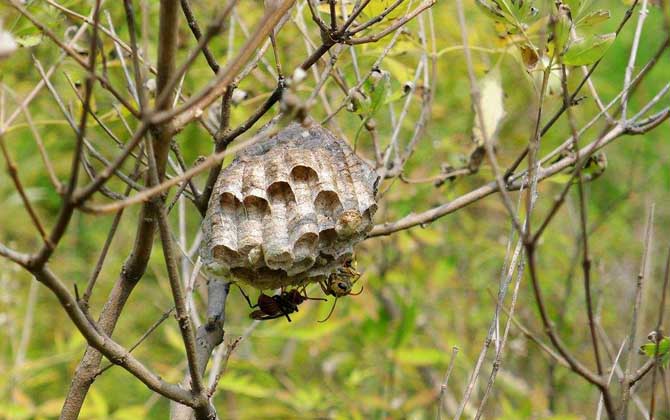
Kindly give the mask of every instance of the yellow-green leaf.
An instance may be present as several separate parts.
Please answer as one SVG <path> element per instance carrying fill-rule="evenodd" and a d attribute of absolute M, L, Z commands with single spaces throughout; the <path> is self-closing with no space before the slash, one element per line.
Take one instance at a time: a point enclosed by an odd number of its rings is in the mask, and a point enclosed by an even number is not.
<path fill-rule="evenodd" d="M 607 10 L 596 10 L 589 13 L 577 21 L 576 25 L 584 27 L 594 26 L 598 24 L 602 23 L 606 21 L 610 18 L 610 12 Z"/>
<path fill-rule="evenodd" d="M 569 48 L 565 53 L 562 60 L 564 64 L 569 65 L 576 66 L 592 64 L 601 58 L 614 41 L 616 37 L 616 33 L 611 33 L 609 34 L 595 36 L 577 41 L 571 44 Z"/>
<path fill-rule="evenodd" d="M 43 38 L 41 33 L 39 34 L 22 36 L 18 37 L 15 38 L 16 43 L 25 48 L 27 48 L 35 46 L 40 44 Z"/>
<path fill-rule="evenodd" d="M 429 365 L 442 364 L 446 363 L 449 357 L 448 354 L 433 348 L 412 348 L 406 349 L 400 349 L 395 352 L 395 358 L 399 363 L 416 366 L 425 366 Z"/>

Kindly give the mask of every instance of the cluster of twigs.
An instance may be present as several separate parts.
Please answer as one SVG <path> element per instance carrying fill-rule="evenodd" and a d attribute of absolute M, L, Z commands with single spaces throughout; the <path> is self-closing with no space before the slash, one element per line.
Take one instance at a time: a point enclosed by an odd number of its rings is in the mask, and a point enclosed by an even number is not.
<path fill-rule="evenodd" d="M 628 419 L 628 407 L 632 394 L 636 399 L 637 407 L 645 418 L 653 418 L 655 409 L 655 377 L 659 367 L 659 359 L 651 358 L 635 369 L 631 363 L 637 349 L 641 293 L 647 274 L 654 206 L 650 210 L 645 234 L 643 260 L 636 284 L 636 295 L 629 334 L 614 355 L 608 348 L 609 361 L 604 360 L 603 345 L 612 347 L 610 339 L 600 324 L 593 299 L 592 272 L 584 183 L 584 167 L 597 151 L 621 136 L 643 134 L 665 122 L 670 115 L 670 106 L 645 118 L 646 113 L 661 100 L 670 88 L 668 83 L 631 118 L 627 114 L 629 99 L 639 84 L 667 50 L 670 42 L 670 30 L 666 32 L 657 51 L 634 77 L 633 73 L 644 24 L 648 12 L 648 1 L 635 1 L 618 27 L 618 35 L 641 2 L 638 19 L 622 91 L 608 104 L 604 105 L 590 79 L 601 60 L 584 69 L 584 77 L 572 93 L 568 88 L 566 66 L 559 61 L 563 104 L 557 113 L 541 128 L 543 105 L 550 69 L 545 70 L 538 100 L 535 130 L 528 141 L 528 146 L 509 169 L 502 171 L 490 146 L 485 149 L 495 177 L 492 182 L 439 207 L 375 229 L 374 233 L 382 235 L 440 217 L 493 192 L 499 192 L 512 224 L 507 256 L 501 276 L 494 317 L 484 344 L 454 418 L 459 419 L 466 409 L 476 419 L 480 419 L 499 369 L 512 322 L 556 363 L 569 369 L 599 390 L 601 396 L 595 417 L 599 419 L 604 411 L 610 419 Z M 568 193 L 576 185 L 578 194 L 581 265 L 588 325 L 595 362 L 595 370 L 584 363 L 570 350 L 561 337 L 547 308 L 547 300 L 542 291 L 541 273 L 537 267 L 538 243 L 546 229 L 564 204 Z M 520 282 L 527 268 L 538 313 L 548 344 L 514 318 Z M 533 230 L 531 223 L 533 211 L 538 198 L 537 183 L 565 169 L 572 168 L 571 176 L 547 213 Z M 601 111 L 582 128 L 578 130 L 572 108 L 582 87 L 587 83 Z M 545 157 L 538 156 L 540 140 L 562 116 L 566 114 L 571 136 Z M 460 0 L 456 0 L 470 82 L 473 104 L 482 116 L 478 87 L 472 67 L 467 39 L 467 28 Z M 484 392 L 475 410 L 467 405 L 478 381 L 485 358 L 492 344 L 496 344 L 494 358 Z M 652 333 L 654 337 L 662 336 L 663 317 L 670 273 L 667 266 L 659 294 L 658 321 Z M 638 383 L 652 372 L 651 400 L 646 409 L 634 393 Z M 582 141 L 584 132 L 595 123 L 605 119 L 607 124 L 597 137 L 586 144 Z M 524 191 L 525 206 L 515 207 L 509 194 L 510 190 Z M 442 386 L 441 406 L 456 353 L 456 348 Z M 617 373 L 621 393 L 615 397 L 612 380 Z M 528 169 L 515 175 L 516 168 L 526 156 Z M 507 321 L 500 332 L 500 310 L 506 311 Z M 511 290 L 510 308 L 504 308 L 505 296 Z M 670 28 L 670 22 L 665 21 L 666 30 Z M 485 139 L 486 146 L 492 144 Z"/>
<path fill-rule="evenodd" d="M 147 56 L 149 28 L 147 2 L 141 2 L 139 14 L 133 1 L 123 1 L 129 40 L 121 40 L 109 15 L 103 12 L 104 0 L 97 0 L 88 16 L 82 15 L 50 0 L 49 4 L 79 23 L 79 28 L 69 40 L 63 40 L 17 0 L 10 5 L 62 51 L 58 60 L 46 71 L 38 59 L 33 59 L 42 79 L 3 122 L 0 137 L 9 172 L 43 243 L 35 252 L 23 253 L 0 243 L 0 254 L 23 267 L 55 294 L 89 345 L 76 371 L 62 411 L 62 419 L 76 418 L 92 383 L 106 368 L 99 368 L 103 356 L 130 372 L 152 390 L 178 404 L 173 407 L 173 418 L 189 418 L 192 409 L 198 418 L 217 418 L 216 409 L 209 403 L 219 377 L 216 372 L 206 384 L 203 375 L 213 350 L 222 342 L 224 313 L 229 284 L 216 281 L 209 282 L 207 321 L 200 326 L 192 296 L 194 282 L 199 270 L 198 262 L 190 276 L 187 271 L 198 247 L 197 239 L 190 250 L 185 249 L 184 228 L 180 229 L 179 246 L 184 255 L 178 256 L 173 232 L 167 214 L 178 202 L 181 219 L 184 212 L 184 197 L 191 200 L 198 211 L 204 214 L 224 157 L 265 136 L 258 135 L 228 151 L 227 146 L 249 130 L 279 102 L 287 106 L 296 106 L 286 99 L 287 77 L 274 73 L 277 85 L 263 104 L 237 127 L 230 127 L 230 109 L 237 85 L 248 77 L 256 67 L 264 65 L 269 35 L 275 36 L 284 19 L 297 9 L 296 16 L 302 19 L 302 9 L 308 7 L 321 34 L 321 44 L 315 43 L 306 35 L 308 55 L 292 75 L 314 69 L 318 83 L 311 100 L 315 99 L 327 79 L 338 76 L 334 67 L 336 57 L 346 47 L 372 42 L 394 33 L 393 44 L 404 25 L 434 4 L 435 0 L 427 0 L 408 8 L 404 1 L 396 1 L 379 15 L 367 21 L 361 15 L 371 0 L 358 1 L 349 15 L 343 7 L 338 13 L 335 1 L 329 2 L 331 22 L 325 23 L 314 3 L 291 0 L 271 2 L 254 28 L 239 51 L 220 65 L 207 46 L 228 21 L 235 21 L 243 28 L 241 19 L 236 14 L 237 0 L 230 0 L 214 18 L 203 33 L 188 0 L 161 2 L 156 66 L 152 66 Z M 132 348 L 124 348 L 110 337 L 133 289 L 146 271 L 156 230 L 159 236 L 175 305 Z M 76 288 L 73 293 L 48 265 L 65 234 L 76 211 L 99 213 L 114 212 L 115 217 L 97 263 L 82 295 Z M 50 228 L 38 215 L 30 201 L 4 139 L 4 134 L 21 113 L 25 117 L 40 151 L 47 172 L 55 190 L 61 197 L 60 213 Z M 130 353 L 173 311 L 178 321 L 187 355 L 189 376 L 184 386 L 166 382 Z M 30 104 L 46 86 L 75 134 L 71 168 L 65 183 L 58 178 L 29 110 Z M 125 208 L 136 203 L 141 205 L 135 243 L 96 322 L 89 314 L 89 301 Z M 214 150 L 212 155 L 188 169 L 173 137 L 186 126 L 197 120 L 212 136 Z M 73 115 L 49 79 L 67 57 L 87 72 L 83 87 L 78 91 L 81 115 Z M 128 112 L 138 123 L 133 130 L 128 123 L 129 140 L 123 141 L 108 128 L 91 107 L 94 89 L 102 89 L 115 100 L 119 117 Z M 106 62 L 98 62 L 101 35 L 112 39 L 126 78 L 126 94 L 108 80 Z M 181 89 L 184 78 L 196 59 L 203 54 L 213 73 L 211 81 L 199 91 L 187 97 Z M 86 136 L 92 118 L 121 149 L 113 158 L 107 159 Z M 177 28 L 184 17 L 197 42 L 182 63 L 177 62 Z M 375 25 L 400 6 L 407 7 L 407 12 L 375 33 Z M 204 110 L 220 98 L 221 102 L 217 127 L 204 117 Z M 114 192 L 107 183 L 114 176 L 127 185 L 123 193 Z M 205 185 L 200 191 L 191 179 L 204 171 L 209 171 Z M 84 55 L 75 48 L 86 33 L 90 41 Z M 365 79 L 359 76 L 358 86 L 345 91 L 343 102 L 350 101 L 349 93 L 359 89 Z M 167 191 L 175 185 L 178 189 L 172 203 L 165 201 Z M 98 205 L 91 200 L 100 193 L 112 202 Z M 123 166 L 130 159 L 135 161 L 132 173 L 124 173 Z M 103 165 L 98 170 L 90 161 L 91 155 Z M 80 175 L 82 167 L 90 179 L 85 183 Z M 221 369 L 221 354 L 216 361 L 215 372 Z M 304 19 L 298 26 L 307 31 Z M 322 58 L 332 50 L 329 60 Z"/>
<path fill-rule="evenodd" d="M 379 78 L 383 61 L 398 42 L 406 24 L 416 19 L 422 52 L 398 114 L 391 111 L 392 129 L 387 143 L 380 138 L 374 116 L 361 116 L 362 125 L 370 136 L 376 169 L 386 181 L 380 196 L 398 179 L 404 179 L 404 168 L 421 141 L 432 112 L 437 63 L 434 23 L 430 9 L 437 0 L 394 0 L 379 14 L 367 20 L 362 15 L 372 0 L 356 0 L 349 10 L 342 1 L 328 0 L 326 16 L 314 0 L 269 1 L 262 17 L 250 31 L 237 13 L 238 0 L 229 0 L 203 29 L 189 1 L 161 1 L 155 67 L 145 53 L 149 50 L 148 2 L 123 1 L 129 40 L 122 40 L 102 0 L 97 0 L 88 16 L 80 14 L 53 0 L 46 2 L 79 24 L 75 34 L 65 41 L 17 0 L 9 3 L 61 50 L 58 59 L 47 69 L 34 57 L 41 80 L 23 99 L 15 98 L 16 109 L 0 122 L 0 143 L 11 178 L 42 242 L 33 252 L 22 252 L 0 243 L 0 255 L 20 265 L 53 292 L 89 345 L 76 370 L 60 418 L 76 419 L 93 381 L 112 365 L 101 367 L 102 357 L 125 369 L 152 390 L 173 401 L 172 418 L 218 418 L 211 399 L 232 347 L 221 347 L 228 282 L 208 281 L 207 316 L 200 317 L 192 293 L 201 267 L 197 255 L 199 236 L 188 245 L 185 226 L 186 207 L 188 202 L 203 216 L 224 158 L 268 136 L 281 118 L 302 118 L 319 103 L 326 115 L 322 123 L 339 132 L 334 116 L 361 100 L 363 86 Z M 600 61 L 584 69 L 584 77 L 574 91 L 568 91 L 566 69 L 561 63 L 563 106 L 545 123 L 543 106 L 550 69 L 545 72 L 537 100 L 535 127 L 525 149 L 508 169 L 500 167 L 492 143 L 483 129 L 485 155 L 495 175 L 490 182 L 448 202 L 374 227 L 369 237 L 385 236 L 430 222 L 498 192 L 512 222 L 508 256 L 503 267 L 493 322 L 459 406 L 446 408 L 458 419 L 464 412 L 480 418 L 499 369 L 514 314 L 520 282 L 527 270 L 548 344 L 525 327 L 518 325 L 551 357 L 599 389 L 603 408 L 610 418 L 624 418 L 638 382 L 650 375 L 655 382 L 658 364 L 652 359 L 636 369 L 632 365 L 646 261 L 639 275 L 631 332 L 608 370 L 602 347 L 603 339 L 591 296 L 591 268 L 582 170 L 598 151 L 622 136 L 645 134 L 670 118 L 670 106 L 648 116 L 670 88 L 670 83 L 636 113 L 629 112 L 629 99 L 669 46 L 670 40 L 666 32 L 654 56 L 634 73 L 648 3 L 635 1 L 618 28 L 619 33 L 636 10 L 640 10 L 623 90 L 608 104 L 602 103 L 590 79 Z M 595 360 L 595 370 L 576 358 L 560 338 L 546 307 L 537 265 L 538 241 L 562 206 L 572 186 L 578 187 L 582 261 L 587 316 Z M 131 294 L 146 271 L 157 231 L 175 304 L 129 349 L 110 338 Z M 75 212 L 114 213 L 113 222 L 83 293 L 72 289 L 50 268 L 54 253 L 69 229 Z M 45 222 L 34 209 L 4 136 L 18 118 L 23 115 L 39 150 L 47 176 L 61 199 L 57 219 Z M 188 362 L 188 374 L 182 384 L 166 382 L 133 355 L 132 351 L 173 313 L 178 322 Z M 64 182 L 58 177 L 30 111 L 30 104 L 46 88 L 74 132 L 71 167 Z M 126 206 L 140 205 L 134 244 L 96 321 L 89 313 L 89 302 Z M 264 58 L 271 43 L 282 44 L 278 32 L 290 16 L 304 38 L 306 56 L 296 70 L 270 66 Z M 272 82 L 266 100 L 238 126 L 231 126 L 231 111 L 240 84 L 261 74 Z M 212 137 L 212 154 L 188 167 L 174 138 L 186 125 L 197 123 Z M 73 85 L 82 109 L 78 116 L 71 111 L 50 79 L 66 58 L 86 71 L 82 87 Z M 546 216 L 531 224 L 540 182 L 569 169 L 572 175 Z M 128 130 L 126 142 L 105 125 L 91 106 L 95 90 L 101 90 L 114 101 L 116 111 Z M 483 118 L 481 97 L 472 62 L 461 1 L 456 2 L 473 102 L 478 118 Z M 586 84 L 597 99 L 599 113 L 580 130 L 571 110 Z M 103 36 L 112 40 L 127 83 L 122 89 L 109 80 L 99 40 Z M 569 139 L 545 156 L 539 156 L 540 139 L 565 115 L 572 131 Z M 189 96 L 182 91 L 184 79 L 198 58 L 203 56 L 212 72 L 211 81 Z M 227 58 L 219 59 L 210 49 L 210 43 L 227 27 L 231 34 L 234 22 L 245 35 L 245 44 L 236 50 L 230 35 Z M 469 401 L 492 343 L 495 355 L 485 392 L 474 412 Z M 379 41 L 387 43 L 367 73 L 359 67 L 356 46 Z M 109 158 L 89 139 L 91 124 L 99 126 L 119 151 Z M 179 25 L 186 22 L 196 41 L 180 63 L 177 58 Z M 351 53 L 356 83 L 349 87 L 336 60 L 346 52 Z M 291 89 L 311 73 L 316 84 L 307 100 L 301 102 Z M 278 105 L 278 113 L 263 130 L 232 146 Z M 414 128 L 403 143 L 402 128 L 418 98 L 419 106 Z M 342 93 L 340 102 L 333 105 L 323 91 L 330 79 Z M 597 137 L 584 141 L 585 130 L 604 119 L 607 124 Z M 618 406 L 610 384 L 616 371 L 623 385 Z M 175 232 L 167 217 L 175 207 L 179 214 L 179 228 Z M 665 302 L 661 298 L 656 332 L 660 337 Z M 447 383 L 457 352 L 441 385 L 441 396 L 447 395 Z M 515 205 L 511 191 L 522 191 L 525 205 Z M 399 10 L 405 11 L 378 30 L 378 24 Z M 123 193 L 110 188 L 112 178 L 125 185 Z M 84 55 L 77 47 L 86 34 L 89 42 Z M 649 249 L 652 215 L 650 211 L 645 249 Z M 206 172 L 204 185 L 200 189 L 193 178 Z M 500 333 L 501 311 L 507 311 L 507 321 Z M 511 307 L 504 308 L 505 298 L 511 289 Z M 9 87 L 3 85 L 3 95 L 14 95 Z M 445 178 L 471 174 L 468 169 Z M 205 378 L 206 368 L 211 359 L 210 376 Z M 123 114 L 132 116 L 134 123 L 126 122 Z M 625 357 L 625 367 L 621 370 L 619 357 Z M 527 170 L 518 168 L 527 157 Z M 314 22 L 304 21 L 305 10 Z M 217 109 L 213 119 L 206 110 Z"/>

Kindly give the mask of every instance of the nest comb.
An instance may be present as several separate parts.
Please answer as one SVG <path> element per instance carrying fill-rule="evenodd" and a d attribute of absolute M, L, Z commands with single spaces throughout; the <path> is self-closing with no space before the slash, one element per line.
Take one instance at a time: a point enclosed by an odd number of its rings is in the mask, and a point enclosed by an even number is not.
<path fill-rule="evenodd" d="M 346 143 L 319 125 L 307 127 L 294 123 L 267 140 L 249 147 L 239 154 L 232 163 L 221 172 L 216 182 L 203 225 L 204 238 L 201 254 L 206 267 L 212 273 L 241 281 L 259 289 L 265 289 L 304 284 L 321 280 L 352 257 L 354 245 L 362 240 L 372 227 L 372 218 L 377 208 L 375 197 L 379 178 L 375 171 L 355 154 Z"/>

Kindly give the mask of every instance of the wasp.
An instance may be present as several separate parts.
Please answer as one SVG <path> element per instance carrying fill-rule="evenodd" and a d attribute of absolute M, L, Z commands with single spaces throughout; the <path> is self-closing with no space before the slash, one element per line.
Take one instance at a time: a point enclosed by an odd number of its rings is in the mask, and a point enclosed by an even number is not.
<path fill-rule="evenodd" d="M 362 293 L 363 289 L 356 293 L 352 293 L 353 286 L 361 278 L 361 273 L 356 270 L 354 260 L 348 260 L 342 267 L 338 267 L 335 272 L 331 273 L 326 280 L 318 282 L 325 294 L 335 297 L 334 303 L 327 317 L 319 322 L 324 322 L 330 318 L 335 308 L 338 298 L 345 296 L 352 295 L 354 296 Z"/>
<path fill-rule="evenodd" d="M 327 300 L 322 298 L 316 298 L 308 297 L 303 289 L 302 293 L 297 289 L 293 289 L 288 291 L 281 291 L 280 293 L 270 296 L 263 293 L 260 294 L 256 304 L 252 305 L 247 295 L 243 293 L 244 296 L 251 308 L 259 308 L 250 313 L 250 318 L 258 320 L 267 320 L 279 318 L 283 316 L 291 323 L 290 314 L 298 311 L 298 306 L 306 300 Z"/>

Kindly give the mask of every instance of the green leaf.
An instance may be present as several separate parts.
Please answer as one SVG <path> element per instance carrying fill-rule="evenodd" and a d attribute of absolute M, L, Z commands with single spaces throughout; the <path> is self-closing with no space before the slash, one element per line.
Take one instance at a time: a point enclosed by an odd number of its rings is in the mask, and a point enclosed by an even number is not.
<path fill-rule="evenodd" d="M 400 349 L 395 352 L 395 359 L 400 363 L 415 366 L 424 366 L 447 363 L 449 355 L 439 350 L 432 348 L 410 348 L 408 349 Z"/>
<path fill-rule="evenodd" d="M 112 416 L 112 420 L 131 420 L 143 418 L 147 418 L 147 408 L 143 405 L 131 405 L 119 409 L 114 412 Z"/>
<path fill-rule="evenodd" d="M 32 408 L 28 407 L 22 405 L 9 402 L 0 402 L 0 412 L 10 415 L 12 419 L 19 420 L 28 419 L 33 418 L 34 414 Z"/>
<path fill-rule="evenodd" d="M 25 48 L 33 47 L 39 45 L 42 41 L 43 37 L 41 33 L 40 34 L 21 36 L 15 38 L 16 43 Z"/>
<path fill-rule="evenodd" d="M 582 6 L 582 0 L 562 0 L 562 3 L 569 8 L 573 17 L 575 17 L 581 8 Z"/>
<path fill-rule="evenodd" d="M 102 392 L 94 388 L 92 388 L 89 393 L 87 400 L 87 404 L 83 405 L 81 417 L 83 419 L 90 418 L 88 419 L 95 418 L 99 419 L 102 418 L 106 418 L 109 412 L 109 408 L 106 397 Z M 112 395 L 107 394 L 108 397 Z"/>
<path fill-rule="evenodd" d="M 395 79 L 402 83 L 403 83 L 412 78 L 412 71 L 408 65 L 404 63 L 393 58 L 387 57 L 384 62 L 386 67 L 393 77 Z"/>
<path fill-rule="evenodd" d="M 179 351 L 183 351 L 183 341 L 178 331 L 177 332 L 177 327 L 171 325 L 163 328 L 163 332 L 167 342 L 170 346 Z"/>
<path fill-rule="evenodd" d="M 593 11 L 582 17 L 576 22 L 576 26 L 581 27 L 591 27 L 597 25 L 606 21 L 610 18 L 610 13 L 608 10 L 604 10 L 600 9 L 602 10 L 597 10 Z"/>
<path fill-rule="evenodd" d="M 392 0 L 372 0 L 365 8 L 363 12 L 367 17 L 372 18 L 377 16 L 384 12 L 391 5 L 396 2 Z M 401 4 L 388 14 L 386 17 L 389 21 L 405 14 L 408 6 Z"/>
<path fill-rule="evenodd" d="M 388 73 L 384 72 L 381 79 L 376 86 L 369 85 L 371 91 L 369 95 L 371 99 L 369 113 L 368 117 L 373 118 L 379 110 L 382 104 L 384 104 L 390 87 L 390 79 Z"/>
<path fill-rule="evenodd" d="M 327 322 L 301 327 L 290 326 L 293 328 L 285 327 L 274 331 L 277 336 L 299 340 L 306 341 L 316 340 L 333 334 L 339 329 L 345 326 L 346 322 L 340 319 L 332 319 Z M 329 305 L 322 305 L 323 310 L 320 316 L 323 317 L 330 309 L 331 302 L 328 301 Z M 292 319 L 299 315 L 291 315 Z"/>
<path fill-rule="evenodd" d="M 603 35 L 595 36 L 589 38 L 574 42 L 565 53 L 562 60 L 564 64 L 574 66 L 589 65 L 599 60 L 605 53 L 614 41 L 616 37 L 615 32 Z"/>
<path fill-rule="evenodd" d="M 565 173 L 562 174 L 558 174 L 553 176 L 549 178 L 548 179 L 549 182 L 557 183 L 558 184 L 563 185 L 570 181 L 572 175 Z"/>
<path fill-rule="evenodd" d="M 658 345 L 658 354 L 656 348 L 657 347 L 655 343 L 648 343 L 643 345 L 642 347 L 646 355 L 650 357 L 654 357 L 655 355 L 662 356 L 666 354 L 670 349 L 670 338 L 664 337 Z"/>
<path fill-rule="evenodd" d="M 404 305 L 401 322 L 396 330 L 393 341 L 392 346 L 393 348 L 397 348 L 405 344 L 412 335 L 414 333 L 416 317 L 417 313 L 415 304 L 408 305 Z"/>
<path fill-rule="evenodd" d="M 221 379 L 219 383 L 219 388 L 225 390 L 238 394 L 244 395 L 257 398 L 265 398 L 272 395 L 272 389 L 253 382 L 252 376 L 238 376 L 231 372 L 227 372 Z"/>
<path fill-rule="evenodd" d="M 480 7 L 481 10 L 490 17 L 496 20 L 498 20 L 504 17 L 497 6 L 494 4 L 492 4 L 485 0 L 476 0 L 475 4 Z"/>
<path fill-rule="evenodd" d="M 555 46 L 555 53 L 559 54 L 563 53 L 570 36 L 572 25 L 572 23 L 567 13 L 564 12 L 559 15 L 554 28 L 554 33 L 553 42 Z"/>

